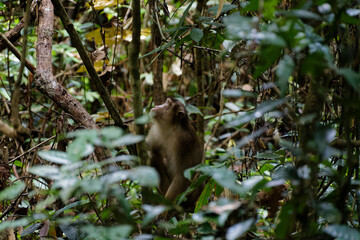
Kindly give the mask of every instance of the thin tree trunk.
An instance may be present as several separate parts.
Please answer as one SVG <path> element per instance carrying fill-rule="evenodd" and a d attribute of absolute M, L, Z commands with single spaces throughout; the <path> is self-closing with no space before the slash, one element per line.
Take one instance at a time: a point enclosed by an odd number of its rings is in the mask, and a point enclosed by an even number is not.
<path fill-rule="evenodd" d="M 203 55 L 201 50 L 197 48 L 196 50 L 195 48 L 195 65 L 196 77 L 197 89 L 198 93 L 200 93 L 199 97 L 197 99 L 197 107 L 200 108 L 201 112 L 205 105 L 204 92 L 204 86 L 203 65 Z M 202 146 L 203 144 L 204 146 L 204 119 L 203 115 L 198 114 L 197 117 L 197 129 Z M 196 10 L 196 18 L 200 17 L 204 7 L 206 3 L 206 0 L 198 0 Z"/>
<path fill-rule="evenodd" d="M 153 74 L 153 83 L 154 81 L 153 90 L 153 94 L 155 105 L 161 105 L 165 100 L 165 96 L 163 87 L 162 83 L 163 77 L 163 54 L 159 53 L 154 53 L 152 58 L 156 58 L 152 64 Z M 157 4 L 156 4 L 158 0 L 150 0 L 149 5 L 150 11 L 152 16 L 151 35 L 151 50 L 158 48 L 162 43 L 162 39 L 160 31 L 160 20 L 157 16 L 157 12 L 158 8 Z"/>
<path fill-rule="evenodd" d="M 52 72 L 52 41 L 54 24 L 54 7 L 50 0 L 41 0 L 39 7 L 38 39 L 36 48 L 37 66 L 37 73 L 35 76 L 35 82 L 40 91 L 52 99 L 65 111 L 71 114 L 73 118 L 83 126 L 92 129 L 96 129 L 97 126 L 90 115 L 76 99 L 64 88 L 57 82 Z M 98 159 L 101 160 L 106 157 L 105 152 L 99 148 L 96 148 L 95 153 Z"/>
<path fill-rule="evenodd" d="M 141 86 L 141 82 L 139 68 L 140 38 L 141 25 L 140 8 L 140 0 L 133 0 L 132 3 L 133 25 L 132 30 L 132 41 L 130 45 L 129 55 L 128 62 L 130 77 L 132 88 L 132 96 L 133 102 L 134 118 L 136 119 L 140 118 L 143 114 L 142 97 Z M 140 159 L 140 164 L 145 165 L 146 163 L 147 155 L 145 142 L 144 141 L 137 144 L 138 155 Z M 136 124 L 135 120 L 135 128 L 136 134 L 145 135 L 144 126 L 143 124 Z"/>
<path fill-rule="evenodd" d="M 312 225 L 316 218 L 316 212 L 312 205 L 317 198 L 316 192 L 318 184 L 318 162 L 313 159 L 319 159 L 318 153 L 309 144 L 314 140 L 314 136 L 316 125 L 320 120 L 322 111 L 326 96 L 329 76 L 328 77 L 325 70 L 324 74 L 318 78 L 315 79 L 311 79 L 308 94 L 306 98 L 303 115 L 315 115 L 311 122 L 299 126 L 299 134 L 300 146 L 304 153 L 303 155 L 296 158 L 295 164 L 297 169 L 305 167 L 310 170 L 310 179 L 301 179 L 299 185 L 295 188 L 294 193 L 293 200 L 297 206 L 304 206 L 299 208 L 296 214 L 296 220 L 300 223 L 304 237 L 308 236 L 312 236 L 313 232 Z M 318 156 L 314 157 L 313 154 L 317 154 Z"/>
<path fill-rule="evenodd" d="M 20 133 L 29 134 L 29 130 L 25 128 L 22 126 L 19 114 L 19 108 L 21 85 L 22 77 L 25 65 L 25 59 L 27 48 L 27 31 L 28 25 L 30 21 L 30 14 L 31 16 L 30 9 L 31 2 L 32 1 L 28 0 L 26 2 L 26 8 L 24 20 L 24 33 L 22 45 L 22 52 L 20 60 L 21 63 L 17 80 L 15 81 L 14 88 L 11 98 L 11 120 L 16 131 Z"/>

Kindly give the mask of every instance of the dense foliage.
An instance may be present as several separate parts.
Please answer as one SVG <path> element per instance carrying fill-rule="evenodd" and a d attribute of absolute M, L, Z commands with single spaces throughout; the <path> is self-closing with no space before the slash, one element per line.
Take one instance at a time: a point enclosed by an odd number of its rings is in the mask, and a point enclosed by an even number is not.
<path fill-rule="evenodd" d="M 141 1 L 140 65 L 135 70 L 140 70 L 143 116 L 134 120 L 132 100 L 139 95 L 130 82 L 128 56 L 134 46 L 129 47 L 133 37 L 131 1 L 97 0 L 76 0 L 62 2 L 101 80 L 122 118 L 130 129 L 115 127 L 113 116 L 101 93 L 84 66 L 74 42 L 59 19 L 55 18 L 52 52 L 52 71 L 56 80 L 91 114 L 99 129 L 93 129 L 78 122 L 74 116 L 36 86 L 37 76 L 26 66 L 11 52 L 4 41 L 0 41 L 0 117 L 0 178 L 0 239 L 10 239 L 154 239 L 360 239 L 360 184 L 359 180 L 360 132 L 360 2 L 343 0 L 295 1 L 284 0 L 216 1 L 196 0 L 180 1 Z M 130 154 L 130 145 L 140 148 L 145 136 L 135 134 L 134 124 L 149 128 L 149 111 L 158 97 L 155 91 L 156 84 L 161 84 L 167 96 L 172 96 L 185 103 L 193 124 L 204 141 L 205 156 L 204 163 L 186 171 L 185 176 L 192 180 L 192 186 L 173 203 L 168 202 L 155 190 L 160 178 L 153 168 L 141 165 L 138 157 Z M 37 62 L 37 17 L 32 17 L 12 43 L 21 51 L 26 43 L 25 59 L 35 66 Z M 0 30 L 4 36 L 21 23 L 26 1 L 1 1 L 0 6 Z M 201 186 L 205 186 L 193 209 L 182 208 L 180 204 L 186 200 L 186 194 Z M 17 88 L 21 91 L 18 107 L 13 101 Z M 28 12 L 36 16 L 36 8 L 29 8 Z M 17 110 L 20 124 L 13 117 Z M 154 36 L 162 40 L 156 46 Z M 160 82 L 156 69 L 160 66 Z"/>

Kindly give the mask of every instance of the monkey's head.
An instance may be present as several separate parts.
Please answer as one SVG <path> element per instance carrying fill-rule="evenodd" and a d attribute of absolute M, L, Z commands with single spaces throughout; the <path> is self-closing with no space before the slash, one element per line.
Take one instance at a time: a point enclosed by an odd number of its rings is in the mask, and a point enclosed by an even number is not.
<path fill-rule="evenodd" d="M 164 104 L 155 106 L 151 111 L 154 120 L 159 123 L 167 125 L 181 125 L 186 124 L 188 120 L 186 107 L 179 101 L 173 98 L 167 98 L 167 99 Z"/>

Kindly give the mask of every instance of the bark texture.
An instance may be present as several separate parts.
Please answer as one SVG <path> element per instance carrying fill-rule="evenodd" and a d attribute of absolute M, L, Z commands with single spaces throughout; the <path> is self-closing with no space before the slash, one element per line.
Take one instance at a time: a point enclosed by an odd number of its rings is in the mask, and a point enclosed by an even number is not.
<path fill-rule="evenodd" d="M 205 105 L 204 92 L 204 86 L 203 65 L 203 54 L 201 49 L 196 48 L 195 51 L 195 63 L 196 79 L 197 89 L 198 93 L 200 93 L 197 99 L 197 107 L 200 108 L 201 112 L 203 112 L 202 110 Z M 197 131 L 198 131 L 202 146 L 203 144 L 204 146 L 204 125 L 205 127 L 204 119 L 203 115 L 198 114 L 197 117 Z M 197 18 L 202 15 L 201 14 L 206 3 L 206 0 L 198 0 L 196 10 L 196 14 L 195 18 Z"/>
<path fill-rule="evenodd" d="M 165 95 L 162 82 L 163 78 L 163 54 L 159 53 L 154 53 L 152 58 L 156 58 L 152 64 L 153 76 L 154 76 L 153 94 L 155 105 L 159 105 L 165 102 Z M 150 11 L 152 16 L 151 35 L 151 50 L 155 49 L 161 46 L 162 42 L 162 39 L 160 31 L 161 26 L 159 26 L 160 22 L 158 21 L 159 19 L 157 16 L 158 9 L 157 0 L 150 0 L 149 3 Z"/>
<path fill-rule="evenodd" d="M 139 69 L 140 37 L 141 26 L 140 7 L 140 1 L 132 1 L 133 26 L 132 31 L 132 41 L 130 45 L 128 65 L 129 67 L 130 79 L 132 87 L 132 95 L 134 114 L 134 118 L 136 119 L 140 118 L 143 114 L 142 97 L 141 86 L 141 82 Z M 139 163 L 142 165 L 146 165 L 147 154 L 145 142 L 141 142 L 137 144 L 137 152 L 141 162 Z M 141 135 L 145 135 L 144 126 L 143 124 L 140 125 L 135 123 L 135 128 L 136 134 Z"/>

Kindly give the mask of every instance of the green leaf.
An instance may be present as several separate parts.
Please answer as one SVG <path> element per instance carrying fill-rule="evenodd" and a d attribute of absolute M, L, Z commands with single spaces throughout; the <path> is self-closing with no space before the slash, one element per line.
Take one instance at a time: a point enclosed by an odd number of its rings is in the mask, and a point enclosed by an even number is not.
<path fill-rule="evenodd" d="M 290 233 L 291 232 L 294 225 L 295 217 L 294 210 L 298 209 L 303 206 L 295 206 L 293 202 L 289 201 L 283 206 L 282 207 L 278 218 L 279 222 L 276 226 L 275 232 L 276 236 L 276 239 L 283 240 L 287 239 L 287 237 Z"/>
<path fill-rule="evenodd" d="M 187 112 L 190 114 L 198 114 L 202 116 L 203 115 L 201 111 L 196 106 L 189 104 L 187 104 L 186 107 Z"/>
<path fill-rule="evenodd" d="M 21 234 L 21 237 L 24 237 L 31 234 L 40 228 L 41 225 L 42 227 L 42 223 L 37 223 L 33 224 L 29 225 L 31 226 L 27 226 Z"/>
<path fill-rule="evenodd" d="M 154 206 L 145 204 L 142 206 L 146 213 L 145 217 L 144 217 L 142 222 L 142 226 L 146 226 L 147 225 L 151 222 L 159 215 L 169 209 L 165 206 L 160 206 L 162 205 L 156 206 Z"/>
<path fill-rule="evenodd" d="M 205 165 L 198 168 L 198 171 L 200 171 L 207 175 L 212 176 L 212 177 L 216 182 L 217 183 L 223 187 L 229 189 L 235 193 L 242 195 L 245 194 L 245 193 L 239 184 L 236 182 L 237 178 L 236 174 L 232 171 L 228 169 L 225 167 L 219 167 L 221 168 L 206 166 Z"/>
<path fill-rule="evenodd" d="M 225 13 L 233 9 L 237 8 L 237 5 L 231 4 L 224 4 L 221 10 L 221 13 Z M 216 15 L 219 6 L 217 4 L 216 6 L 210 7 L 207 11 L 213 15 Z"/>
<path fill-rule="evenodd" d="M 326 202 L 322 202 L 324 203 L 317 204 L 316 209 L 317 213 L 322 217 L 328 221 L 332 223 L 340 222 L 341 220 L 341 213 L 332 203 Z"/>
<path fill-rule="evenodd" d="M 198 212 L 201 208 L 201 207 L 206 205 L 207 204 L 208 204 L 210 198 L 215 185 L 215 181 L 214 180 L 210 180 L 205 186 L 196 204 L 196 206 L 194 212 Z"/>
<path fill-rule="evenodd" d="M 58 179 L 60 175 L 60 171 L 59 167 L 55 166 L 42 166 L 38 165 L 38 166 L 31 167 L 29 170 L 32 174 L 47 178 L 49 179 L 53 179 L 54 180 Z"/>
<path fill-rule="evenodd" d="M 264 103 L 259 104 L 257 108 L 253 111 L 244 115 L 242 115 L 238 117 L 234 120 L 226 125 L 226 127 L 233 127 L 241 125 L 255 119 L 262 117 L 265 113 L 269 112 L 285 103 L 287 101 L 284 97 L 284 99 L 279 99 L 267 101 L 262 102 Z"/>
<path fill-rule="evenodd" d="M 279 159 L 283 157 L 283 156 L 278 154 L 272 153 L 261 153 L 257 154 L 256 156 L 254 156 L 255 158 L 266 159 Z"/>
<path fill-rule="evenodd" d="M 226 239 L 229 240 L 233 240 L 238 239 L 246 232 L 252 227 L 255 222 L 255 220 L 253 217 L 242 222 L 236 224 L 228 228 L 227 232 L 226 233 Z"/>
<path fill-rule="evenodd" d="M 50 162 L 62 165 L 70 164 L 72 162 L 68 159 L 68 155 L 64 152 L 57 151 L 53 150 L 48 150 L 50 151 L 42 151 L 38 152 L 39 157 L 40 157 L 45 160 Z"/>
<path fill-rule="evenodd" d="M 347 81 L 354 89 L 358 91 L 359 90 L 360 82 L 360 74 L 355 72 L 355 71 L 349 68 L 343 68 L 338 70 L 338 73 L 344 76 Z"/>
<path fill-rule="evenodd" d="M 92 144 L 87 143 L 86 139 L 79 137 L 81 138 L 76 138 L 75 140 L 70 143 L 67 149 L 67 154 L 71 162 L 76 162 L 80 161 L 83 157 L 86 157 L 93 153 L 95 148 L 94 147 Z"/>
<path fill-rule="evenodd" d="M 73 132 L 70 132 L 66 135 L 70 138 L 76 138 L 81 137 L 86 139 L 90 139 L 90 140 L 98 137 L 98 131 L 94 129 L 80 129 L 82 130 L 77 130 Z"/>
<path fill-rule="evenodd" d="M 321 21 L 323 20 L 319 15 L 307 10 L 301 9 L 295 9 L 288 11 L 283 11 L 279 13 L 281 13 L 285 16 L 294 18 L 307 19 Z"/>
<path fill-rule="evenodd" d="M 11 200 L 16 198 L 22 193 L 25 188 L 25 183 L 21 181 L 17 181 L 12 185 L 6 188 L 0 192 L 0 201 L 7 200 Z"/>
<path fill-rule="evenodd" d="M 359 231 L 355 229 L 344 225 L 334 224 L 332 225 L 328 225 L 324 230 L 324 232 L 328 234 L 333 237 L 334 237 L 338 240 L 356 240 L 360 239 L 360 233 Z"/>
<path fill-rule="evenodd" d="M 107 127 L 100 130 L 101 136 L 108 139 L 116 139 L 121 137 L 122 136 L 124 132 L 121 128 L 117 127 Z"/>
<path fill-rule="evenodd" d="M 113 148 L 116 147 L 124 146 L 129 145 L 135 144 L 144 140 L 145 137 L 141 135 L 137 135 L 127 134 L 113 141 L 110 146 Z"/>
<path fill-rule="evenodd" d="M 248 97 L 252 97 L 252 98 L 256 97 L 256 94 L 254 92 L 242 90 L 240 89 L 224 89 L 222 93 L 224 97 L 235 98 Z"/>
<path fill-rule="evenodd" d="M 276 72 L 278 79 L 278 84 L 281 91 L 281 97 L 284 97 L 288 89 L 288 81 L 294 70 L 295 66 L 295 64 L 293 60 L 289 55 L 285 55 L 279 62 Z"/>
<path fill-rule="evenodd" d="M 26 218 L 22 218 L 20 219 L 9 221 L 4 221 L 0 223 L 0 232 L 1 232 L 7 229 L 12 228 L 16 228 L 21 226 L 25 226 L 29 224 L 30 222 L 30 220 Z"/>
<path fill-rule="evenodd" d="M 62 231 L 69 240 L 79 240 L 78 232 L 77 228 L 76 228 L 73 226 L 69 224 L 60 224 L 60 226 L 59 226 Z"/>
<path fill-rule="evenodd" d="M 198 44 L 199 42 L 203 37 L 203 35 L 204 35 L 202 30 L 198 28 L 193 28 L 190 33 L 190 35 L 191 39 L 197 42 Z"/>
<path fill-rule="evenodd" d="M 237 12 L 223 18 L 224 23 L 226 26 L 226 30 L 230 37 L 234 39 L 244 39 L 249 38 L 250 34 L 253 29 L 257 30 L 256 29 L 257 22 L 251 18 L 242 16 Z"/>
<path fill-rule="evenodd" d="M 81 226 L 80 228 L 82 232 L 86 233 L 87 236 L 94 236 L 90 238 L 88 239 L 99 239 L 95 236 L 101 236 L 101 239 L 123 239 L 128 237 L 131 232 L 133 228 L 131 225 L 122 225 L 109 227 L 97 226 L 92 225 L 88 224 L 89 225 Z"/>
<path fill-rule="evenodd" d="M 144 166 L 140 166 L 133 169 L 129 170 L 129 176 L 132 180 L 137 181 L 138 181 L 141 186 L 155 187 L 159 185 L 160 180 L 159 176 L 157 172 L 154 168 Z"/>

